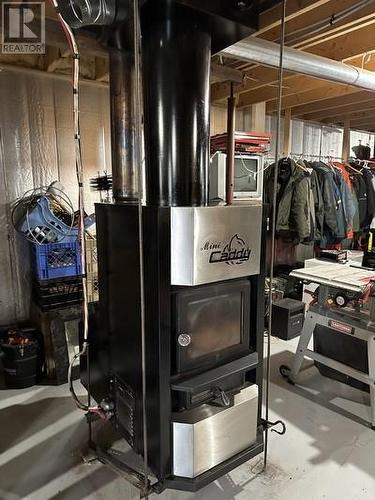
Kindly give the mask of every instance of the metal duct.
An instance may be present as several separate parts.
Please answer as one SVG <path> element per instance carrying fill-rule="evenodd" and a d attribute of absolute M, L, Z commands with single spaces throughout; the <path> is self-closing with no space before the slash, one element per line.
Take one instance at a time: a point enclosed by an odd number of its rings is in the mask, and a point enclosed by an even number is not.
<path fill-rule="evenodd" d="M 102 0 L 98 1 L 94 0 L 57 0 L 58 7 L 61 14 L 65 21 L 73 28 L 80 28 L 86 26 L 100 25 L 103 26 L 110 26 L 115 20 L 117 11 L 116 0 Z"/>
<path fill-rule="evenodd" d="M 333 60 L 291 48 L 284 47 L 283 66 L 284 70 L 310 76 L 343 84 L 347 84 L 368 90 L 375 91 L 375 72 L 373 72 L 350 66 L 341 62 Z M 280 45 L 266 40 L 254 37 L 250 37 L 223 50 L 220 54 L 228 57 L 256 63 L 272 67 L 278 68 L 280 59 Z"/>

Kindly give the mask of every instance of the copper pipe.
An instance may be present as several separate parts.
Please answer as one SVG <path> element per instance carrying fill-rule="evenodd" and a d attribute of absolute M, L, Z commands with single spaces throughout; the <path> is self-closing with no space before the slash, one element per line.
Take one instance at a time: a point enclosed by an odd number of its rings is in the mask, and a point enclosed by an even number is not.
<path fill-rule="evenodd" d="M 234 178 L 234 166 L 235 144 L 235 115 L 236 99 L 233 92 L 233 82 L 231 84 L 230 96 L 227 101 L 227 146 L 226 169 L 226 201 L 227 205 L 231 205 L 233 202 Z"/>

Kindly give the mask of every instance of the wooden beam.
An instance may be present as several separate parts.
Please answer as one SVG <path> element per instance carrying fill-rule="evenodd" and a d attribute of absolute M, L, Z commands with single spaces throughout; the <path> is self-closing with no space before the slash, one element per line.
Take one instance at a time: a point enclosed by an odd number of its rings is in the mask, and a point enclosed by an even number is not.
<path fill-rule="evenodd" d="M 363 27 L 359 26 L 357 30 L 353 33 L 346 34 L 338 37 L 333 40 L 329 40 L 328 43 L 323 43 L 318 46 L 315 46 L 307 50 L 309 52 L 336 60 L 341 61 L 373 50 L 375 46 L 375 30 L 373 24 Z"/>
<path fill-rule="evenodd" d="M 340 36 L 341 37 L 363 28 L 374 24 L 375 15 L 373 12 L 373 6 L 370 6 L 370 9 L 366 10 L 367 14 L 365 16 L 363 11 L 361 11 L 362 17 L 353 19 L 353 20 L 335 27 L 328 30 L 324 30 L 317 35 L 308 37 L 307 43 L 306 41 L 299 42 L 295 46 L 295 48 L 304 47 L 306 51 L 306 49 L 318 45 L 324 41 L 326 42 Z"/>
<path fill-rule="evenodd" d="M 358 91 L 342 96 L 334 97 L 327 99 L 318 100 L 318 101 L 293 107 L 292 112 L 292 116 L 300 116 L 307 115 L 311 113 L 316 113 L 327 110 L 334 109 L 339 110 L 341 106 L 351 105 L 353 102 L 359 103 L 363 101 L 367 101 L 375 97 L 374 93 L 370 91 Z"/>
<path fill-rule="evenodd" d="M 292 95 L 284 97 L 282 101 L 282 108 L 293 107 L 327 99 L 333 97 L 343 96 L 356 93 L 358 89 L 348 86 L 329 84 L 326 83 L 323 87 L 321 87 Z M 271 113 L 277 111 L 277 100 L 267 103 L 267 113 Z"/>
<path fill-rule="evenodd" d="M 359 112 L 375 108 L 375 94 L 373 99 L 368 101 L 358 102 L 353 102 L 349 105 L 333 108 L 327 109 L 323 111 L 302 115 L 300 119 L 309 120 L 326 121 L 340 119 L 340 117 L 350 116 L 354 115 Z"/>
<path fill-rule="evenodd" d="M 312 50 L 307 50 L 306 52 L 312 53 L 323 56 L 330 59 L 340 60 L 354 56 L 357 56 L 371 50 L 375 47 L 375 31 L 374 26 L 368 26 L 354 34 L 342 36 L 328 42 L 312 48 Z M 240 95 L 240 102 L 244 102 L 244 105 L 253 103 L 255 101 L 249 102 L 246 98 L 246 93 L 249 91 L 245 84 L 241 89 L 237 89 L 244 95 Z M 277 96 L 277 91 L 275 91 L 274 98 Z M 277 80 L 272 83 L 276 84 Z M 217 93 L 214 97 L 218 97 Z M 245 75 L 245 82 L 246 80 L 246 73 Z"/>
<path fill-rule="evenodd" d="M 375 117 L 368 117 L 370 118 L 366 118 L 358 120 L 354 120 L 349 123 L 351 123 L 351 127 L 352 129 L 355 127 L 375 127 Z"/>
<path fill-rule="evenodd" d="M 27 68 L 13 64 L 10 61 L 6 62 L 0 56 L 0 72 L 3 74 L 7 73 L 14 74 L 31 75 L 43 78 L 56 79 L 71 82 L 71 74 L 64 74 L 47 72 L 41 69 L 36 69 L 35 65 L 31 68 Z M 80 81 L 83 85 L 99 86 L 104 88 L 108 88 L 108 84 L 100 82 L 91 79 L 87 79 L 81 76 Z M 14 63 L 14 56 L 13 61 Z"/>
<path fill-rule="evenodd" d="M 295 21 L 295 19 L 306 14 L 323 5 L 330 3 L 332 0 L 306 0 L 302 2 L 299 0 L 289 0 L 287 3 L 286 22 Z M 259 17 L 259 29 L 256 34 L 260 34 L 272 29 L 279 27 L 281 25 L 282 11 L 282 6 L 279 4 L 261 13 Z"/>
<path fill-rule="evenodd" d="M 361 18 L 356 18 L 356 26 L 352 26 L 352 22 L 347 24 L 351 27 L 344 31 L 345 26 L 340 30 L 329 36 L 322 36 L 320 42 L 310 46 L 309 38 L 306 42 L 296 44 L 291 44 L 291 47 L 295 47 L 310 53 L 321 55 L 331 59 L 340 60 L 351 58 L 372 50 L 375 48 L 375 31 L 372 25 L 364 26 L 361 22 Z M 253 80 L 245 78 L 248 74 L 250 78 L 255 76 L 257 82 L 265 84 L 270 83 L 275 83 L 278 77 L 277 70 L 274 69 L 272 73 L 270 68 L 263 68 L 259 65 L 255 65 L 245 72 L 244 84 L 240 87 L 236 89 L 236 93 L 245 92 L 254 88 Z M 227 87 L 212 87 L 212 100 L 214 101 L 227 98 Z M 330 15 L 337 11 L 337 5 L 331 4 L 331 8 Z M 345 8 L 344 2 L 340 2 L 340 10 Z M 362 67 L 362 61 L 358 60 L 358 65 Z M 351 0 L 347 6 L 353 5 L 353 1 Z M 375 14 L 374 17 L 371 22 L 375 24 Z M 357 61 L 352 61 L 351 64 L 355 65 Z M 308 21 L 305 26 L 309 25 Z M 348 33 L 348 29 L 352 30 Z"/>
<path fill-rule="evenodd" d="M 364 131 L 372 132 L 375 128 L 375 123 L 365 123 L 367 124 L 363 124 L 355 125 L 351 126 L 351 130 Z"/>
<path fill-rule="evenodd" d="M 350 119 L 351 123 L 354 123 L 360 121 L 372 120 L 372 118 L 375 122 L 375 108 L 373 109 L 369 109 L 366 111 L 355 113 L 349 116 L 339 117 L 335 118 L 334 116 L 332 120 L 325 120 L 325 123 L 331 123 L 340 124 L 344 123 L 346 119 Z"/>
<path fill-rule="evenodd" d="M 354 126 L 356 127 L 351 127 L 351 131 L 352 130 L 363 132 L 369 132 L 373 133 L 375 130 L 375 125 L 373 124 L 369 124 L 364 127 L 360 127 Z"/>
<path fill-rule="evenodd" d="M 245 73 L 242 73 L 243 77 L 241 84 L 235 87 L 235 93 L 239 94 L 243 92 L 259 88 L 267 84 L 276 82 L 278 78 L 278 70 L 273 68 L 268 68 L 260 66 L 256 66 Z M 219 101 L 225 98 L 229 95 L 229 88 L 227 84 L 216 83 L 211 86 L 211 98 L 213 102 Z M 287 78 L 288 74 L 286 71 L 285 75 Z"/>
<path fill-rule="evenodd" d="M 211 70 L 210 77 L 212 83 L 219 82 L 225 82 L 242 83 L 244 76 L 243 72 L 235 69 L 228 66 L 211 63 Z"/>
<path fill-rule="evenodd" d="M 283 97 L 294 95 L 302 90 L 310 90 L 328 86 L 327 83 L 323 81 L 317 80 L 307 76 L 294 76 L 283 80 Z M 278 93 L 278 82 L 255 89 L 249 92 L 241 93 L 238 100 L 238 107 L 245 107 L 259 102 L 268 101 L 273 101 Z"/>
<path fill-rule="evenodd" d="M 283 148 L 283 155 L 289 155 L 291 151 L 291 108 L 287 108 L 286 110 L 285 108 L 284 119 L 284 129 Z"/>
<path fill-rule="evenodd" d="M 310 25 L 319 20 L 330 17 L 333 13 L 356 3 L 356 0 L 340 0 L 340 9 L 337 5 L 337 1 L 333 0 L 287 0 L 286 25 L 286 33 L 292 32 L 302 27 Z M 280 35 L 280 29 L 282 13 L 282 6 L 279 5 L 261 14 L 259 18 L 259 30 L 254 34 L 270 40 L 277 40 Z"/>

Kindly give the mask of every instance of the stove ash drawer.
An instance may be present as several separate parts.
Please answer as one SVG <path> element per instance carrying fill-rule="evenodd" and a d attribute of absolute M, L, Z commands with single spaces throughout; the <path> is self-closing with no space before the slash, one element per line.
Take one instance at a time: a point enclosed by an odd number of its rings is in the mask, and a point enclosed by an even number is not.
<path fill-rule="evenodd" d="M 257 431 L 258 397 L 258 386 L 252 385 L 241 390 L 234 398 L 233 406 L 226 408 L 204 404 L 197 408 L 172 415 L 173 449 L 173 474 L 180 477 L 193 478 L 212 468 L 245 449 L 256 441 Z"/>

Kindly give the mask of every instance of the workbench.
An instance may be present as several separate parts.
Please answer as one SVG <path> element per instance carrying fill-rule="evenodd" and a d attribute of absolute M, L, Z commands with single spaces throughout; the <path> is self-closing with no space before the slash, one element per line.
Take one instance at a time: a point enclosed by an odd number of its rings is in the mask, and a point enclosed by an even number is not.
<path fill-rule="evenodd" d="M 299 279 L 308 284 L 312 283 L 318 286 L 307 312 L 304 324 L 291 368 L 284 366 L 280 367 L 281 374 L 294 384 L 297 380 L 304 358 L 309 358 L 323 365 L 361 382 L 369 386 L 371 411 L 369 420 L 371 427 L 375 430 L 375 298 L 373 294 L 375 279 L 375 270 L 370 270 L 348 263 L 344 264 L 310 259 L 307 263 L 305 268 L 292 271 L 290 275 Z M 367 343 L 368 373 L 353 368 L 308 348 L 315 329 L 318 325 L 331 329 L 340 334 L 359 339 Z"/>

